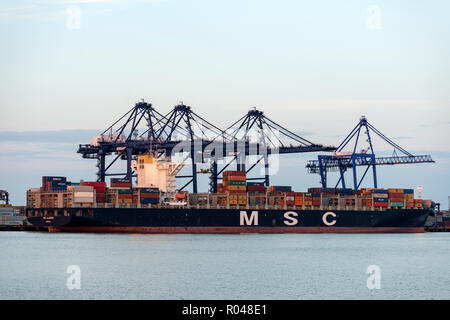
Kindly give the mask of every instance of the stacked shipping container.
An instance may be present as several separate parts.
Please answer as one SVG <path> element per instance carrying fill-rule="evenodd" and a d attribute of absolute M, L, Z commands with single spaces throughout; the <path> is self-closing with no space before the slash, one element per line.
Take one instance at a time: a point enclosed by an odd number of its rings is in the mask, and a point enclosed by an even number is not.
<path fill-rule="evenodd" d="M 223 176 L 223 184 L 218 184 L 218 194 L 197 194 L 189 195 L 190 203 L 202 206 L 206 205 L 215 207 L 219 205 L 260 206 L 269 205 L 310 208 L 329 207 L 364 208 L 428 208 L 432 206 L 431 200 L 414 199 L 414 190 L 397 188 L 383 189 L 366 188 L 356 191 L 350 189 L 332 188 L 309 188 L 307 192 L 293 192 L 291 186 L 272 186 L 265 188 L 264 183 L 256 182 L 246 183 L 246 173 L 242 171 L 224 171 Z M 42 187 L 27 190 L 27 206 L 39 208 L 88 207 L 98 205 L 103 206 L 106 204 L 119 205 L 145 204 L 157 206 L 160 202 L 160 190 L 156 188 L 137 188 L 131 189 L 131 181 L 124 179 L 111 179 L 111 187 L 107 188 L 106 183 L 83 181 L 71 184 L 63 177 L 52 177 L 44 176 L 42 180 Z M 187 200 L 188 196 L 187 191 L 175 193 L 175 201 Z"/>
<path fill-rule="evenodd" d="M 131 189 L 131 181 L 127 179 L 119 178 L 111 178 L 110 183 L 110 187 L 113 188 L 127 188 Z"/>
<path fill-rule="evenodd" d="M 223 171 L 223 185 L 224 191 L 229 194 L 229 205 L 246 205 L 247 203 L 246 175 L 246 171 Z"/>
<path fill-rule="evenodd" d="M 96 203 L 106 203 L 106 189 L 107 187 L 106 182 L 94 182 L 84 181 L 80 181 L 80 186 L 92 186 L 95 191 L 96 195 Z"/>
<path fill-rule="evenodd" d="M 135 202 L 138 202 L 142 204 L 158 204 L 160 200 L 160 192 L 159 188 L 136 188 L 138 196 L 138 197 Z"/>
<path fill-rule="evenodd" d="M 389 188 L 388 191 L 389 207 L 397 207 L 399 208 L 404 206 L 404 189 L 398 188 Z"/>
<path fill-rule="evenodd" d="M 66 177 L 45 176 L 43 176 L 42 179 L 42 191 L 65 191 L 67 190 L 67 186 L 71 183 L 66 181 Z"/>
<path fill-rule="evenodd" d="M 265 205 L 266 197 L 266 188 L 263 182 L 248 182 L 247 185 L 247 192 L 249 200 L 249 204 L 252 205 Z"/>

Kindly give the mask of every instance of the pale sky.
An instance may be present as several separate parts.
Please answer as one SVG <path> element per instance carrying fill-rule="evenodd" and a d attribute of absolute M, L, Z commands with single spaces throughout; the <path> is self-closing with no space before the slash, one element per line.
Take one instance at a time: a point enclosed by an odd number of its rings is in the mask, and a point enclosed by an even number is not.
<path fill-rule="evenodd" d="M 363 114 L 380 130 L 411 152 L 430 153 L 441 161 L 435 165 L 413 166 L 399 170 L 388 170 L 389 180 L 414 175 L 424 177 L 432 171 L 436 175 L 428 187 L 445 205 L 449 194 L 450 74 L 450 3 L 446 1 L 244 1 L 224 0 L 220 1 L 162 0 L 158 1 L 84 0 L 3 0 L 0 5 L 0 189 L 14 190 L 13 200 L 23 202 L 26 187 L 39 185 L 39 179 L 27 180 L 32 169 L 33 176 L 49 175 L 48 165 L 61 173 L 59 166 L 79 179 L 95 173 L 95 165 L 76 154 L 77 144 L 89 142 L 74 138 L 56 142 L 46 137 L 36 140 L 13 136 L 15 132 L 66 130 L 100 132 L 144 97 L 162 113 L 166 113 L 181 100 L 192 107 L 194 111 L 224 129 L 256 105 L 270 117 L 293 131 L 310 133 L 306 138 L 317 143 L 338 145 Z M 370 6 L 376 6 L 380 18 L 374 22 Z M 309 181 L 302 162 L 302 179 Z M 423 182 L 408 180 L 415 187 Z M 315 159 L 318 154 L 309 154 L 307 158 Z M 75 14 L 80 11 L 79 25 Z"/>

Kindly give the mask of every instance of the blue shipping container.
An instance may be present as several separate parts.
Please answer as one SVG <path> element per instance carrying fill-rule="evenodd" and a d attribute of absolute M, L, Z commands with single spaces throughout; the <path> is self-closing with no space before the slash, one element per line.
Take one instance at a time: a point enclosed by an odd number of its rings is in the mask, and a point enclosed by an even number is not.
<path fill-rule="evenodd" d="M 247 182 L 247 186 L 265 186 L 264 182 Z"/>
<path fill-rule="evenodd" d="M 290 192 L 292 191 L 292 187 L 290 186 L 274 186 L 274 188 L 276 191 L 285 192 Z"/>
<path fill-rule="evenodd" d="M 139 191 L 142 193 L 157 193 L 159 192 L 159 188 L 139 188 Z"/>
<path fill-rule="evenodd" d="M 158 204 L 159 202 L 159 198 L 141 198 L 140 200 L 141 204 Z"/>
<path fill-rule="evenodd" d="M 122 178 L 111 178 L 111 183 L 130 183 L 130 180 Z"/>
<path fill-rule="evenodd" d="M 66 177 L 62 177 L 50 176 L 43 176 L 42 179 L 44 181 L 60 181 L 58 182 L 66 181 Z"/>

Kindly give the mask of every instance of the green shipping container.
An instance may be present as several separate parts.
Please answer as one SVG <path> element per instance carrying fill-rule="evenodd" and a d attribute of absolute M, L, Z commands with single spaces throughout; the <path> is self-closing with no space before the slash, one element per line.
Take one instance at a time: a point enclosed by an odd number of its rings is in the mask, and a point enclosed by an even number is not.
<path fill-rule="evenodd" d="M 390 206 L 393 207 L 403 207 L 404 203 L 402 202 L 390 202 Z"/>

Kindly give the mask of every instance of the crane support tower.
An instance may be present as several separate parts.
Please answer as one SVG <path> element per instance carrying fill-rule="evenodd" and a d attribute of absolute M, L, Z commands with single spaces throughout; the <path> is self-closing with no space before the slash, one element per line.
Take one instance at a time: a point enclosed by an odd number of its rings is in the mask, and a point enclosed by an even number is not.
<path fill-rule="evenodd" d="M 374 189 L 378 187 L 376 166 L 381 165 L 391 165 L 421 163 L 435 163 L 430 155 L 414 155 L 404 149 L 383 134 L 367 121 L 366 117 L 362 116 L 359 122 L 336 149 L 331 155 L 319 155 L 317 160 L 309 160 L 306 166 L 309 173 L 320 174 L 322 187 L 327 189 L 327 172 L 339 171 L 340 176 L 335 186 L 336 189 L 340 184 L 346 189 L 345 177 L 345 173 L 348 169 L 352 169 L 354 191 L 359 188 L 370 168 L 372 168 L 373 180 Z M 394 148 L 393 155 L 388 157 L 376 157 L 374 150 L 371 132 L 380 138 Z M 358 144 L 363 139 L 361 136 L 366 134 L 368 146 L 360 152 L 357 152 Z M 366 167 L 362 177 L 358 180 L 356 169 L 359 165 Z M 343 151 L 345 147 L 352 147 L 352 151 L 348 152 Z M 351 141 L 355 141 L 353 147 Z"/>
<path fill-rule="evenodd" d="M 180 189 L 182 190 L 192 183 L 193 192 L 197 193 L 198 185 L 197 173 L 210 173 L 210 192 L 216 192 L 219 175 L 231 164 L 236 160 L 238 170 L 245 170 L 246 159 L 252 155 L 257 155 L 260 159 L 245 171 L 249 172 L 263 159 L 266 172 L 264 179 L 267 186 L 269 182 L 268 172 L 269 168 L 268 156 L 272 154 L 277 154 L 328 151 L 333 151 L 335 147 L 315 144 L 286 129 L 264 116 L 263 112 L 255 109 L 251 110 L 243 117 L 233 124 L 226 130 L 222 130 L 193 111 L 191 107 L 181 102 L 168 113 L 164 115 L 160 113 L 149 103 L 142 100 L 99 135 L 93 138 L 89 144 L 80 144 L 77 152 L 81 154 L 84 159 L 97 159 L 97 181 L 105 181 L 107 176 L 121 176 L 131 181 L 136 175 L 133 171 L 133 164 L 139 155 L 151 153 L 156 157 L 165 157 L 177 152 L 188 150 L 185 160 L 190 162 L 192 166 L 192 173 L 187 175 L 176 175 L 180 179 L 189 179 Z M 110 172 L 118 159 L 126 160 L 127 164 L 126 172 Z M 198 163 L 204 164 L 210 162 L 210 169 L 197 171 Z M 218 160 L 231 159 L 232 160 L 219 170 Z M 141 134 L 139 131 L 144 123 L 145 129 Z M 256 129 L 257 133 L 251 136 L 252 129 Z"/>

